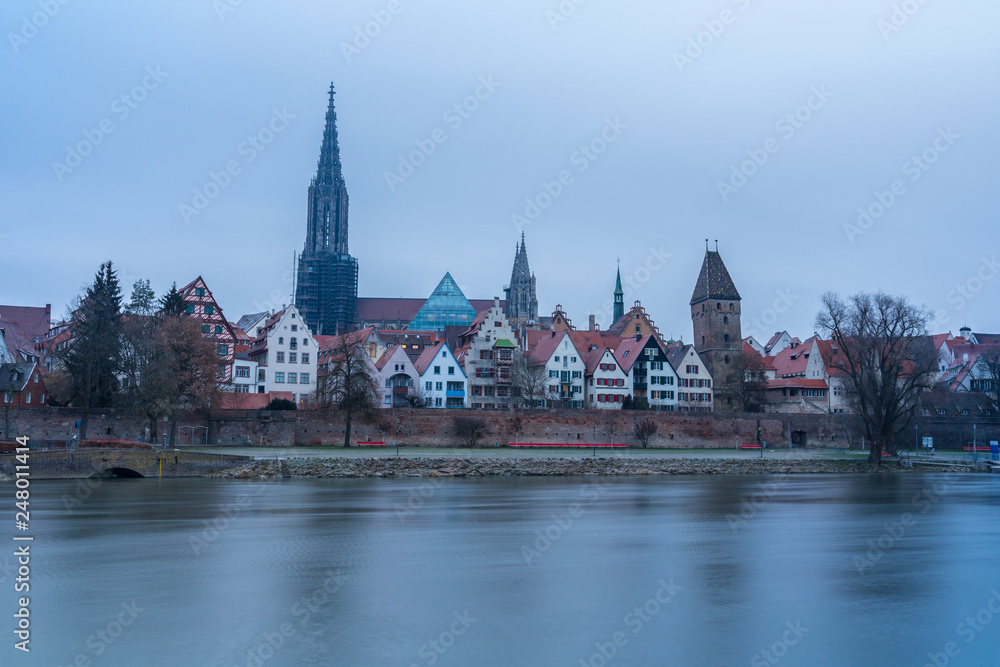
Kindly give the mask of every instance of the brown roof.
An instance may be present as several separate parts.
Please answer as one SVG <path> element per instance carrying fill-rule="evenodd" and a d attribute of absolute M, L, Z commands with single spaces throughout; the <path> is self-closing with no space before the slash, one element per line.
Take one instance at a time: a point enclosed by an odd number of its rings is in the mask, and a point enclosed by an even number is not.
<path fill-rule="evenodd" d="M 742 300 L 730 275 L 718 251 L 707 251 L 700 273 L 695 286 L 690 304 L 694 305 L 702 301 L 710 299 L 715 300 Z"/>
<path fill-rule="evenodd" d="M 48 334 L 51 327 L 51 306 L 39 307 L 30 307 L 0 305 L 0 320 L 5 320 L 16 324 L 30 340 L 43 338 Z"/>
<path fill-rule="evenodd" d="M 438 353 L 445 344 L 445 341 L 440 341 L 432 347 L 425 349 L 423 353 L 414 361 L 414 365 L 419 375 L 423 375 L 432 362 L 437 356 Z"/>
<path fill-rule="evenodd" d="M 394 298 L 358 297 L 355 302 L 355 319 L 360 322 L 368 322 L 381 321 L 392 322 L 396 321 L 409 322 L 413 320 L 426 301 L 426 298 Z M 475 311 L 489 310 L 494 304 L 493 299 L 470 299 L 469 301 Z M 505 307 L 505 301 L 501 299 L 501 308 Z"/>
<path fill-rule="evenodd" d="M 541 332 L 547 334 L 547 337 L 543 337 L 538 340 L 535 346 L 531 349 L 529 358 L 532 365 L 542 365 L 546 364 L 564 338 L 568 333 L 564 331 L 556 332 Z"/>
<path fill-rule="evenodd" d="M 638 340 L 634 337 L 622 339 L 616 351 L 616 355 L 624 371 L 629 372 L 634 364 L 641 356 L 641 350 L 644 349 L 652 336 L 647 334 L 646 336 L 641 336 Z"/>

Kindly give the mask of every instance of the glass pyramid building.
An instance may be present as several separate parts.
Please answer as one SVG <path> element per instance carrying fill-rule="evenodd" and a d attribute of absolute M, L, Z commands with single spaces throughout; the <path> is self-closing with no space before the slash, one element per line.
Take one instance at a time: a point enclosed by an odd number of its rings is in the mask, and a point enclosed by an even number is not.
<path fill-rule="evenodd" d="M 476 312 L 450 274 L 446 274 L 410 323 L 407 328 L 416 331 L 443 331 L 446 325 L 470 325 L 476 316 Z"/>

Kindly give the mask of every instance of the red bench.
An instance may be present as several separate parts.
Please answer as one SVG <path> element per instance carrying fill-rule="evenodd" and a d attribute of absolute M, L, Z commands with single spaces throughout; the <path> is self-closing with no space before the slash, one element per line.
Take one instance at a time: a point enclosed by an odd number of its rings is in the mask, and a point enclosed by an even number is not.
<path fill-rule="evenodd" d="M 600 443 L 596 444 L 578 443 L 509 443 L 509 447 L 546 447 L 585 448 L 626 448 L 627 444 L 622 444 Z"/>
<path fill-rule="evenodd" d="M 383 441 L 358 441 L 357 444 L 359 446 L 384 446 L 387 444 Z"/>
<path fill-rule="evenodd" d="M 973 451 L 989 453 L 990 451 L 989 446 L 977 446 L 975 447 L 967 446 L 963 447 L 964 451 Z"/>
<path fill-rule="evenodd" d="M 739 445 L 740 450 L 741 449 L 760 449 L 763 447 L 760 445 L 741 444 L 743 445 Z"/>

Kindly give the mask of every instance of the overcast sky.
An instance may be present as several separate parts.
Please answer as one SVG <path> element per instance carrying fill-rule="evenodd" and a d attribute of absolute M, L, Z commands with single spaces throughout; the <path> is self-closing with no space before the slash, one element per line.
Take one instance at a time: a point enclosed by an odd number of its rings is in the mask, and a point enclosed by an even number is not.
<path fill-rule="evenodd" d="M 315 174 L 330 81 L 336 83 L 341 151 L 350 198 L 350 250 L 360 260 L 360 296 L 426 297 L 448 270 L 471 299 L 503 295 L 522 228 L 543 314 L 560 302 L 578 326 L 594 311 L 605 327 L 618 258 L 630 301 L 640 299 L 664 334 L 692 338 L 688 304 L 708 239 L 716 240 L 743 298 L 743 331 L 765 339 L 778 328 L 809 337 L 823 291 L 881 290 L 904 295 L 939 312 L 936 330 L 1000 331 L 997 202 L 1000 88 L 1000 4 L 993 0 L 826 0 L 717 0 L 697 3 L 668 0 L 524 0 L 483 3 L 456 0 L 320 2 L 178 0 L 162 3 L 7 0 L 2 7 L 3 130 L 0 141 L 0 304 L 52 305 L 58 316 L 105 259 L 113 259 L 125 284 L 148 277 L 158 293 L 202 274 L 230 319 L 288 301 L 293 254 L 303 248 L 308 180 Z"/>

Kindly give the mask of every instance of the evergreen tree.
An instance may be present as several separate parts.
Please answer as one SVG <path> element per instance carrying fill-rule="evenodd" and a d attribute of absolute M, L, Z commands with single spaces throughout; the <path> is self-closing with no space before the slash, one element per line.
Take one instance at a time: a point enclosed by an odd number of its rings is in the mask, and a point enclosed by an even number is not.
<path fill-rule="evenodd" d="M 91 409 L 108 407 L 112 405 L 116 388 L 116 374 L 120 365 L 121 313 L 121 292 L 117 276 L 110 261 L 101 265 L 92 284 L 88 287 L 81 301 L 73 323 L 73 340 L 64 360 L 70 381 L 69 391 L 71 404 L 83 410 L 80 435 L 81 440 L 86 438 L 87 415 Z"/>
<path fill-rule="evenodd" d="M 184 313 L 186 305 L 182 297 L 178 291 L 175 283 L 173 283 L 169 291 L 160 299 L 161 313 L 166 316 L 177 316 Z"/>
<path fill-rule="evenodd" d="M 129 303 L 124 307 L 124 313 L 130 315 L 152 315 L 156 313 L 157 300 L 148 280 L 139 279 L 133 285 Z"/>

